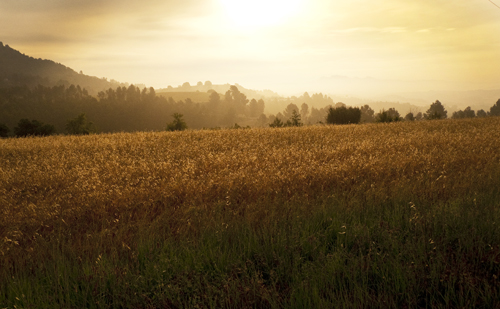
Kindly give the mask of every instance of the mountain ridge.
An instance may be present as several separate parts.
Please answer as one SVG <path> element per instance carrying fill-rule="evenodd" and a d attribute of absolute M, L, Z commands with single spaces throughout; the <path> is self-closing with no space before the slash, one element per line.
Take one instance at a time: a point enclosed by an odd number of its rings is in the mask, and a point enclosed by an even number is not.
<path fill-rule="evenodd" d="M 128 86 L 128 84 L 115 81 L 109 81 L 105 78 L 100 78 L 79 73 L 70 68 L 51 60 L 31 57 L 0 42 L 0 87 L 4 88 L 6 87 L 21 86 L 25 85 L 33 88 L 39 84 L 45 86 L 63 85 L 68 86 L 72 84 L 79 85 L 87 90 L 90 94 L 95 95 L 100 91 L 121 86 Z"/>

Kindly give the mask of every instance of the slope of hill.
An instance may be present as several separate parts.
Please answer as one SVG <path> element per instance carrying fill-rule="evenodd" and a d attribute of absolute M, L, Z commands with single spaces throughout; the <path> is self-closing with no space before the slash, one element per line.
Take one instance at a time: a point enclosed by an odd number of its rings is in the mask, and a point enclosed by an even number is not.
<path fill-rule="evenodd" d="M 184 96 L 189 97 L 188 93 L 198 92 L 205 93 L 210 90 L 214 90 L 220 94 L 225 94 L 230 88 L 231 84 L 213 84 L 209 81 L 204 83 L 204 84 L 200 82 L 196 85 L 191 85 L 188 83 L 184 83 L 183 85 L 176 87 L 169 86 L 168 88 L 157 89 L 157 93 L 162 95 L 166 97 L 178 97 L 185 100 Z M 256 90 L 248 89 L 236 83 L 235 86 L 237 86 L 238 90 L 244 94 L 250 99 L 256 99 L 256 100 L 268 98 L 276 98 L 281 96 L 277 93 L 267 89 L 265 90 Z M 189 98 L 196 102 L 192 97 Z M 184 95 L 179 94 L 183 93 Z"/>
<path fill-rule="evenodd" d="M 104 78 L 100 78 L 79 73 L 68 67 L 50 60 L 37 59 L 23 54 L 7 45 L 0 42 L 0 87 L 4 88 L 8 87 L 26 85 L 32 87 L 39 85 L 48 86 L 63 85 L 68 86 L 71 84 L 79 85 L 90 93 L 94 95 L 103 90 L 120 86 L 125 86 L 127 85 L 114 81 L 108 81 Z"/>

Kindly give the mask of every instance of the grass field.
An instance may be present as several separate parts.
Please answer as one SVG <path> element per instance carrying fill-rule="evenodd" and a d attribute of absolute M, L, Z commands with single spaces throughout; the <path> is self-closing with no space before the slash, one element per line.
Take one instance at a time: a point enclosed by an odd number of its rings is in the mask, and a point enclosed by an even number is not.
<path fill-rule="evenodd" d="M 364 307 L 397 308 L 475 307 L 491 308 L 500 306 L 500 117 L 482 119 L 431 121 L 339 126 L 316 126 L 296 128 L 106 134 L 79 137 L 65 136 L 0 140 L 0 308 L 329 308 L 360 308 Z"/>

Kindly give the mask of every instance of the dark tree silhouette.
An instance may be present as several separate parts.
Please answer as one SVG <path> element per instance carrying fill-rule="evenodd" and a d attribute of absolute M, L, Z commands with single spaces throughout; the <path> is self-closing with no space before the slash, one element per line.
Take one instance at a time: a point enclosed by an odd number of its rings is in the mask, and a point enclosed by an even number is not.
<path fill-rule="evenodd" d="M 178 113 L 175 113 L 172 115 L 174 119 L 172 123 L 167 124 L 166 130 L 169 131 L 182 131 L 187 129 L 187 125 L 185 121 L 181 118 L 183 118 L 183 115 Z"/>
<path fill-rule="evenodd" d="M 21 119 L 18 124 L 18 126 L 14 128 L 14 132 L 17 137 L 36 136 L 48 136 L 54 134 L 55 130 L 54 126 L 48 124 L 44 124 L 36 120 L 29 121 L 28 119 Z"/>
<path fill-rule="evenodd" d="M 476 116 L 478 117 L 482 117 L 480 118 L 486 117 L 488 116 L 487 112 L 482 109 L 481 109 L 477 111 Z"/>
<path fill-rule="evenodd" d="M 500 116 L 500 99 L 498 99 L 496 103 L 490 109 L 489 115 L 492 116 Z"/>
<path fill-rule="evenodd" d="M 344 105 L 336 104 L 340 106 L 336 108 L 330 107 L 328 113 L 326 117 L 326 124 L 356 124 L 360 122 L 361 118 L 361 111 L 359 108 L 355 108 L 351 107 L 348 108 Z"/>
<path fill-rule="evenodd" d="M 440 119 L 444 119 L 447 118 L 447 112 L 442 104 L 439 100 L 436 100 L 435 102 L 431 104 L 430 108 L 428 109 L 424 115 L 424 118 L 428 120 Z"/>
<path fill-rule="evenodd" d="M 283 127 L 284 125 L 284 124 L 281 119 L 276 117 L 272 123 L 270 124 L 269 125 L 269 126 L 274 128 L 279 127 Z"/>
<path fill-rule="evenodd" d="M 286 125 L 287 126 L 294 126 L 299 127 L 297 126 L 302 126 L 303 124 L 301 121 L 301 117 L 297 110 L 293 110 L 292 113 L 292 114 L 289 120 L 287 120 Z"/>
<path fill-rule="evenodd" d="M 387 123 L 401 121 L 402 119 L 400 116 L 399 112 L 393 108 L 389 108 L 387 111 L 383 110 L 376 115 L 375 117 L 375 121 L 381 123 Z"/>
<path fill-rule="evenodd" d="M 411 112 L 409 112 L 404 118 L 405 121 L 414 121 L 415 119 L 414 114 Z"/>
<path fill-rule="evenodd" d="M 473 109 L 472 111 L 470 107 L 468 107 L 464 110 L 461 110 L 457 111 L 452 114 L 452 118 L 455 119 L 468 118 L 472 118 L 476 117 L 475 111 Z"/>
<path fill-rule="evenodd" d="M 10 132 L 10 130 L 5 124 L 1 123 L 0 124 L 0 137 L 7 137 L 9 132 Z"/>
<path fill-rule="evenodd" d="M 68 121 L 66 125 L 66 130 L 69 134 L 76 135 L 87 135 L 95 132 L 96 131 L 92 122 L 88 121 L 85 113 L 81 113 L 75 118 Z"/>

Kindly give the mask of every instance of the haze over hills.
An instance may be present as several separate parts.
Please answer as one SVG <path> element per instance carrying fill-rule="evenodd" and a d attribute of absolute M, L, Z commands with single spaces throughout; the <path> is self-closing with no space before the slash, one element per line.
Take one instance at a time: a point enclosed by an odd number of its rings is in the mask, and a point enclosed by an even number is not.
<path fill-rule="evenodd" d="M 63 85 L 67 86 L 74 84 L 86 89 L 92 95 L 96 95 L 100 91 L 104 91 L 110 88 L 115 88 L 119 86 L 129 86 L 129 83 L 124 83 L 113 80 L 108 81 L 107 78 L 100 78 L 83 74 L 83 72 L 78 73 L 72 69 L 63 65 L 50 60 L 30 57 L 0 42 L 0 87 L 5 87 L 25 85 L 33 87 L 39 84 L 46 86 Z M 172 93 L 173 98 L 184 99 L 192 95 L 188 93 L 199 92 L 206 92 L 210 89 L 222 94 L 229 90 L 231 84 L 215 85 L 208 81 L 204 83 L 199 82 L 197 85 L 191 85 L 187 82 L 176 87 L 170 87 L 157 89 L 157 93 L 169 98 L 168 93 Z M 238 84 L 235 84 L 239 90 L 250 98 L 259 99 L 274 97 L 279 97 L 279 94 L 270 90 L 264 90 L 260 91 L 248 89 Z M 143 84 L 133 84 L 140 88 L 147 87 Z"/>
<path fill-rule="evenodd" d="M 183 93 L 204 92 L 215 91 L 221 94 L 225 94 L 230 88 L 231 84 L 228 83 L 220 85 L 218 84 L 213 84 L 209 81 L 205 81 L 204 83 L 200 81 L 195 85 L 190 85 L 188 81 L 176 87 L 169 86 L 166 88 L 161 88 L 156 90 L 158 94 L 163 94 L 164 96 L 168 96 L 175 93 Z M 260 99 L 280 97 L 279 94 L 271 90 L 266 89 L 264 90 L 256 90 L 248 89 L 241 85 L 237 83 L 233 84 L 244 94 L 249 98 L 258 100 Z"/>
<path fill-rule="evenodd" d="M 452 112 L 469 106 L 476 110 L 483 109 L 487 109 L 500 98 L 500 82 L 498 89 L 482 89 L 480 84 L 476 85 L 477 89 L 473 90 L 455 90 L 457 84 L 435 80 L 416 80 L 412 81 L 394 80 L 386 80 L 368 77 L 364 78 L 353 78 L 345 76 L 333 75 L 335 76 L 325 77 L 318 82 L 322 89 L 331 89 L 328 93 L 334 100 L 338 100 L 348 104 L 358 106 L 362 104 L 370 104 L 371 107 L 375 101 L 377 106 L 387 108 L 385 103 L 390 104 L 402 113 L 406 109 L 414 111 L 420 108 L 426 108 L 434 101 L 439 100 Z M 402 105 L 400 110 L 397 105 Z"/>
<path fill-rule="evenodd" d="M 414 84 L 407 82 L 380 80 L 373 78 L 351 78 L 344 76 L 331 76 L 318 82 L 316 89 L 335 89 L 335 92 L 329 92 L 328 96 L 333 103 L 340 102 L 354 106 L 370 105 L 377 112 L 383 109 L 394 108 L 402 114 L 424 111 L 434 100 L 440 100 L 450 113 L 457 110 L 470 106 L 474 109 L 488 109 L 500 96 L 500 89 L 489 90 L 456 91 L 446 90 L 446 85 L 439 84 L 434 81 L 424 81 Z M 0 42 L 0 87 L 26 85 L 33 87 L 39 84 L 45 86 L 63 85 L 68 86 L 72 84 L 79 85 L 95 96 L 100 91 L 104 91 L 110 88 L 127 86 L 130 84 L 86 75 L 82 72 L 78 73 L 70 68 L 50 60 L 36 59 L 20 52 Z M 195 85 L 191 85 L 187 82 L 179 86 L 156 89 L 158 94 L 167 98 L 171 97 L 176 101 L 190 99 L 194 102 L 207 102 L 208 95 L 207 91 L 215 91 L 222 94 L 229 90 L 230 84 L 217 85 L 208 81 L 199 82 Z M 284 97 L 271 90 L 252 90 L 236 83 L 237 88 L 250 99 L 263 99 L 267 102 L 265 112 L 269 114 L 275 114 L 281 111 L 290 103 L 296 101 L 298 96 Z M 433 85 L 442 90 L 424 91 L 424 89 L 432 89 Z M 323 107 L 310 102 L 311 107 Z M 145 88 L 144 84 L 135 84 L 140 88 Z M 366 89 L 357 94 L 355 89 Z M 423 91 L 416 91 L 420 85 Z M 298 89 L 298 90 L 311 91 L 308 89 Z"/>

